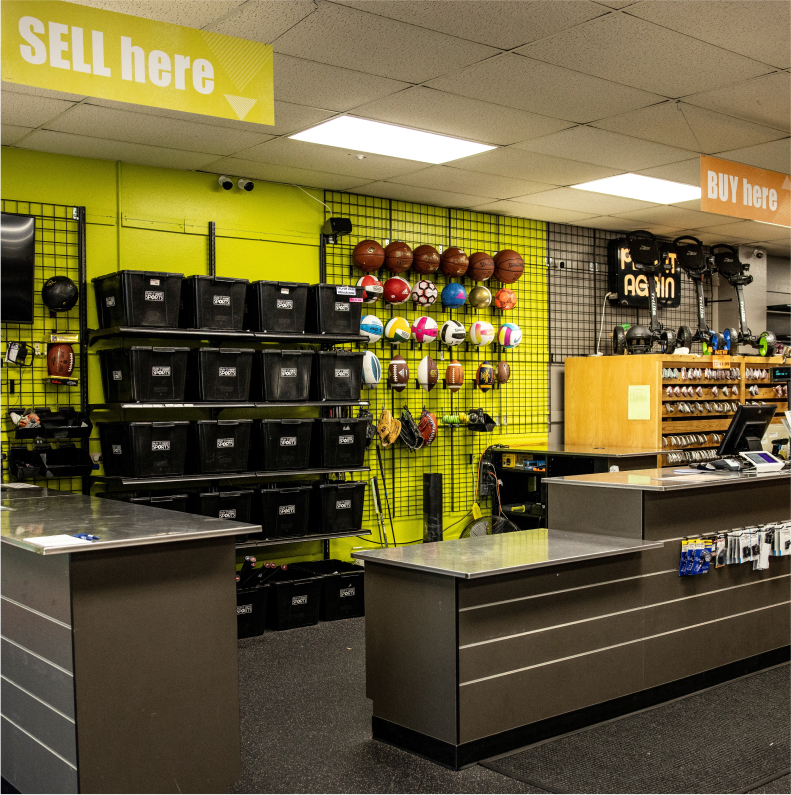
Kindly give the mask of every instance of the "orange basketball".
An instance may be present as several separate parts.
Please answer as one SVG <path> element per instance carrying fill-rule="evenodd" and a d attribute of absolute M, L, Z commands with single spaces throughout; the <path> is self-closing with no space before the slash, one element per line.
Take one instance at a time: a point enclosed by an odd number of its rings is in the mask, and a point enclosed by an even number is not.
<path fill-rule="evenodd" d="M 524 271 L 524 262 L 521 256 L 515 251 L 507 249 L 499 252 L 494 258 L 495 266 L 494 274 L 496 279 L 504 283 L 510 284 L 518 280 L 522 275 Z"/>
<path fill-rule="evenodd" d="M 495 268 L 495 263 L 493 258 L 488 254 L 484 252 L 475 252 L 469 258 L 469 267 L 467 273 L 474 281 L 487 281 L 492 275 Z"/>
<path fill-rule="evenodd" d="M 440 270 L 445 275 L 451 277 L 458 277 L 464 275 L 467 271 L 469 264 L 469 260 L 466 254 L 460 249 L 456 247 L 450 247 L 445 249 L 441 256 Z"/>
<path fill-rule="evenodd" d="M 352 254 L 352 258 L 354 265 L 365 272 L 369 273 L 377 270 L 383 265 L 385 258 L 385 252 L 381 245 L 377 242 L 372 240 L 363 240 L 356 245 Z"/>
<path fill-rule="evenodd" d="M 433 246 L 427 245 L 422 245 L 414 250 L 413 259 L 413 269 L 422 275 L 427 275 L 435 273 L 439 267 L 440 263 L 440 257 L 439 253 Z"/>
<path fill-rule="evenodd" d="M 385 264 L 388 269 L 395 273 L 402 273 L 408 271 L 413 261 L 413 253 L 410 247 L 404 241 L 393 241 L 384 249 L 385 257 Z"/>

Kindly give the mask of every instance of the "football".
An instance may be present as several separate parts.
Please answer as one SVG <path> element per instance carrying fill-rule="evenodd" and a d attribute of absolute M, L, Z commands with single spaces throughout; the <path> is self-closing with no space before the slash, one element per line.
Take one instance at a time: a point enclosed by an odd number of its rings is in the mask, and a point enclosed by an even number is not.
<path fill-rule="evenodd" d="M 406 361 L 400 355 L 396 355 L 390 362 L 388 370 L 388 380 L 390 385 L 395 391 L 400 392 L 406 387 L 409 381 L 409 367 Z"/>
<path fill-rule="evenodd" d="M 380 383 L 382 375 L 382 371 L 380 362 L 377 356 L 371 351 L 366 351 L 364 355 L 363 362 L 362 381 L 364 386 L 370 388 L 374 388 Z"/>
<path fill-rule="evenodd" d="M 496 379 L 498 383 L 505 384 L 510 379 L 511 371 L 510 365 L 506 362 L 501 360 L 497 362 L 496 371 Z"/>
<path fill-rule="evenodd" d="M 436 272 L 440 264 L 440 254 L 433 246 L 427 245 L 422 245 L 413 251 L 413 269 L 418 273 L 424 275 L 429 275 Z"/>
<path fill-rule="evenodd" d="M 449 308 L 456 308 L 461 306 L 465 303 L 467 296 L 465 288 L 460 284 L 451 282 L 444 287 L 441 294 L 441 300 L 444 307 Z"/>
<path fill-rule="evenodd" d="M 411 248 L 403 241 L 392 241 L 385 249 L 385 264 L 388 269 L 394 273 L 402 273 L 408 271 L 413 261 L 413 253 Z"/>
<path fill-rule="evenodd" d="M 495 278 L 504 283 L 512 283 L 518 280 L 522 275 L 524 271 L 524 262 L 521 256 L 515 251 L 506 249 L 498 253 L 494 258 L 495 264 Z"/>
<path fill-rule="evenodd" d="M 516 306 L 517 300 L 515 292 L 509 288 L 501 288 L 496 294 L 494 298 L 494 303 L 495 307 L 503 311 L 506 311 L 512 309 Z"/>
<path fill-rule="evenodd" d="M 478 285 L 473 287 L 468 296 L 468 303 L 475 308 L 484 308 L 489 307 L 492 301 L 492 295 L 490 291 L 486 286 Z"/>
<path fill-rule="evenodd" d="M 457 392 L 461 387 L 464 381 L 464 369 L 460 362 L 455 359 L 452 359 L 446 370 L 445 380 L 448 389 L 452 392 Z"/>
<path fill-rule="evenodd" d="M 417 370 L 417 379 L 420 387 L 429 392 L 436 384 L 438 380 L 438 369 L 436 363 L 431 357 L 427 355 L 419 362 Z"/>
<path fill-rule="evenodd" d="M 365 272 L 372 272 L 379 269 L 383 265 L 385 258 L 385 253 L 383 248 L 378 242 L 371 240 L 363 240 L 356 245 L 352 254 L 352 260 L 354 265 Z"/>
<path fill-rule="evenodd" d="M 367 274 L 358 280 L 356 286 L 364 288 L 362 298 L 364 303 L 375 303 L 380 299 L 383 293 L 383 285 L 376 277 L 369 274 Z"/>
<path fill-rule="evenodd" d="M 396 276 L 387 280 L 384 285 L 384 297 L 386 302 L 393 304 L 400 304 L 405 302 L 411 295 L 411 287 L 407 281 L 402 277 Z"/>
<path fill-rule="evenodd" d="M 493 368 L 490 361 L 486 360 L 479 365 L 476 374 L 475 383 L 481 390 L 485 392 L 492 388 L 495 376 Z"/>
<path fill-rule="evenodd" d="M 394 344 L 398 344 L 409 340 L 411 335 L 410 325 L 406 318 L 399 316 L 395 316 L 388 321 L 385 327 L 384 332 L 385 338 L 390 342 Z"/>
<path fill-rule="evenodd" d="M 420 280 L 414 287 L 411 294 L 412 301 L 420 306 L 428 306 L 434 304 L 438 297 L 438 290 L 436 286 L 433 282 L 426 280 Z"/>
<path fill-rule="evenodd" d="M 60 343 L 50 345 L 47 352 L 47 367 L 49 376 L 57 376 L 64 377 L 69 376 L 74 372 L 75 361 L 74 352 L 71 345 L 64 343 Z"/>
<path fill-rule="evenodd" d="M 415 340 L 421 344 L 433 342 L 437 338 L 438 330 L 437 323 L 432 317 L 422 316 L 414 320 L 411 327 L 411 332 Z"/>
<path fill-rule="evenodd" d="M 478 321 L 469 326 L 469 339 L 474 345 L 482 347 L 489 345 L 495 339 L 495 332 L 493 327 L 488 321 Z"/>
<path fill-rule="evenodd" d="M 449 320 L 444 322 L 440 330 L 439 337 L 441 342 L 450 346 L 456 346 L 466 341 L 466 331 L 463 325 L 458 320 Z"/>
<path fill-rule="evenodd" d="M 384 332 L 384 328 L 381 320 L 376 315 L 365 315 L 361 321 L 361 334 L 367 338 L 370 343 L 375 343 L 382 339 Z"/>
<path fill-rule="evenodd" d="M 467 273 L 469 277 L 476 281 L 486 281 L 491 277 L 495 268 L 494 258 L 484 252 L 475 252 L 469 258 L 469 267 Z"/>
<path fill-rule="evenodd" d="M 456 277 L 464 275 L 467 271 L 469 264 L 469 260 L 464 251 L 456 247 L 449 247 L 443 251 L 440 261 L 440 269 L 443 274 L 450 277 Z"/>
<path fill-rule="evenodd" d="M 429 446 L 436 439 L 437 433 L 437 423 L 436 416 L 424 409 L 418 421 L 418 429 L 424 441 L 424 446 Z"/>
<path fill-rule="evenodd" d="M 505 323 L 500 326 L 498 334 L 498 342 L 505 348 L 514 348 L 519 345 L 522 339 L 522 331 L 516 324 L 510 323 Z"/>

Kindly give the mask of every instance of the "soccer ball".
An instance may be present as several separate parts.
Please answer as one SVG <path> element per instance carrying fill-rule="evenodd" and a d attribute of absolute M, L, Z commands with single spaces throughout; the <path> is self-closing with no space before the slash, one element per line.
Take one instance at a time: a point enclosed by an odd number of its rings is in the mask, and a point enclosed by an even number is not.
<path fill-rule="evenodd" d="M 413 302 L 421 306 L 428 306 L 434 303 L 438 297 L 438 290 L 436 286 L 433 282 L 426 280 L 421 280 L 415 284 L 411 294 L 411 298 Z"/>

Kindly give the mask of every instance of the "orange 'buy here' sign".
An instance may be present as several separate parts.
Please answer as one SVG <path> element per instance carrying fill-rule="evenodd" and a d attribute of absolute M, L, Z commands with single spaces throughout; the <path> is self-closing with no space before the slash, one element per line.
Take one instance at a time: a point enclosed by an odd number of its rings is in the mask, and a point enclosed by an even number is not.
<path fill-rule="evenodd" d="M 789 175 L 708 156 L 700 156 L 702 198 L 701 196 L 701 210 L 707 212 L 786 226 L 791 226 L 791 179 Z"/>

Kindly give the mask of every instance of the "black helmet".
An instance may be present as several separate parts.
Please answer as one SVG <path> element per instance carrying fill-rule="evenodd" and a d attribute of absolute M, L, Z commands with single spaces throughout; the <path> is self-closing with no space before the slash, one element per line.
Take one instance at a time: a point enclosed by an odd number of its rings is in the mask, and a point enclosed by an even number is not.
<path fill-rule="evenodd" d="M 634 354 L 649 353 L 652 347 L 653 341 L 652 333 L 647 327 L 640 325 L 632 325 L 626 332 L 625 337 L 626 347 L 629 352 Z"/>
<path fill-rule="evenodd" d="M 68 277 L 61 275 L 57 275 L 50 278 L 45 282 L 41 292 L 42 299 L 45 305 L 52 311 L 58 312 L 71 310 L 76 304 L 79 297 L 79 291 L 75 283 Z"/>

